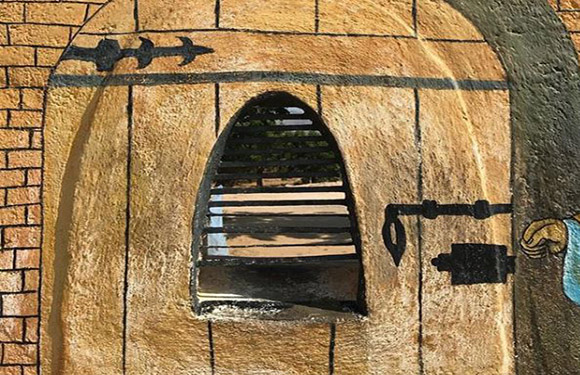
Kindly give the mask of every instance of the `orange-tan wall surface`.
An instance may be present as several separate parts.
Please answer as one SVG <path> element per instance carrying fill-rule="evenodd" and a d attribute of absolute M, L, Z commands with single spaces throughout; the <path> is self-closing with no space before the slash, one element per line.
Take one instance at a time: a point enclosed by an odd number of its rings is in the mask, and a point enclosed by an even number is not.
<path fill-rule="evenodd" d="M 0 1 L 0 375 L 67 374 L 471 374 L 513 374 L 515 366 L 511 275 L 508 284 L 452 288 L 446 275 L 435 271 L 429 261 L 452 245 L 441 233 L 454 233 L 460 241 L 512 242 L 510 215 L 482 223 L 460 218 L 443 222 L 408 220 L 408 254 L 398 269 L 388 257 L 380 237 L 384 207 L 390 203 L 418 203 L 423 199 L 467 203 L 483 198 L 500 204 L 511 201 L 510 101 L 506 74 L 498 57 L 473 24 L 443 0 L 334 1 L 330 0 L 222 1 L 138 1 L 101 1 Z M 326 323 L 304 321 L 223 320 L 197 316 L 191 308 L 191 224 L 198 186 L 217 136 L 247 100 L 267 91 L 287 91 L 318 110 L 340 146 L 350 178 L 360 220 L 369 313 L 364 319 Z M 98 72 L 90 61 L 58 61 L 68 44 L 91 48 L 105 38 L 118 40 L 122 47 L 138 47 L 140 35 L 160 45 L 173 45 L 183 35 L 216 51 L 182 67 L 176 57 L 158 59 L 142 70 L 131 59 L 120 61 L 112 72 Z M 553 5 L 580 47 L 580 2 L 565 0 Z M 321 75 L 302 79 L 261 76 L 250 82 L 227 77 L 227 73 L 270 72 Z M 180 74 L 190 81 L 142 83 L 142 77 Z M 196 74 L 215 73 L 221 78 L 195 82 Z M 328 79 L 347 76 L 366 77 L 358 83 Z M 47 87 L 51 72 L 57 83 Z"/>

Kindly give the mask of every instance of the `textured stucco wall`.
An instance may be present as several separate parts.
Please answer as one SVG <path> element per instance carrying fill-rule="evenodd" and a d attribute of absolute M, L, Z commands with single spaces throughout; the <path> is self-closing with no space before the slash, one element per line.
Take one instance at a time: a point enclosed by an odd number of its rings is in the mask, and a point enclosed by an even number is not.
<path fill-rule="evenodd" d="M 530 220 L 547 216 L 563 217 L 580 209 L 577 182 L 579 93 L 577 56 L 574 47 L 580 5 L 573 1 L 563 0 L 549 4 L 543 0 L 499 1 L 449 0 L 449 4 L 439 1 L 334 2 L 330 1 L 261 2 L 199 1 L 182 4 L 140 0 L 137 12 L 133 1 L 114 1 L 96 15 L 82 31 L 101 35 L 79 35 L 73 44 L 91 46 L 109 32 L 130 33 L 136 30 L 158 30 L 226 28 L 327 33 L 393 34 L 397 37 L 413 37 L 416 23 L 421 38 L 478 42 L 485 39 L 500 58 L 509 80 L 514 149 L 515 239 Z M 0 147 L 0 189 L 5 193 L 0 212 L 1 236 L 0 271 L 2 364 L 0 374 L 35 374 L 39 365 L 38 312 L 42 206 L 59 197 L 47 196 L 41 201 L 43 154 L 43 94 L 50 70 L 74 34 L 102 5 L 100 1 L 52 2 L 18 1 L 0 3 Z M 578 309 L 562 296 L 560 286 L 561 258 L 555 257 L 539 263 L 520 258 L 515 283 L 515 309 L 518 369 L 521 374 L 568 374 L 577 371 L 580 346 L 575 339 L 580 331 Z M 470 67 L 486 63 L 493 54 L 484 50 L 438 46 L 434 51 L 402 42 L 393 46 L 373 45 L 378 60 L 369 65 L 352 50 L 368 55 L 369 41 L 341 41 L 335 44 L 324 42 L 317 44 L 340 69 L 333 73 L 432 75 L 441 77 L 474 78 Z M 77 101 L 77 125 L 53 117 L 61 128 L 54 134 L 53 142 L 66 145 L 67 126 L 90 125 L 99 110 L 112 118 L 112 124 L 103 123 L 87 141 L 98 155 L 118 155 L 119 169 L 115 169 L 114 159 L 105 165 L 116 173 L 102 175 L 108 179 L 82 188 L 112 197 L 99 203 L 107 213 L 93 223 L 94 216 L 70 206 L 68 215 L 91 231 L 109 221 L 124 221 L 123 199 L 117 201 L 110 185 L 126 190 L 122 151 L 99 146 L 109 137 L 122 140 L 125 99 L 129 95 L 126 88 L 104 90 L 71 89 L 69 100 Z M 336 337 L 336 373 L 379 373 L 386 368 L 365 359 L 369 357 L 381 358 L 381 338 L 393 333 L 378 326 L 369 328 L 364 336 L 346 322 Z M 210 35 L 201 37 L 221 49 L 241 49 L 245 59 L 229 59 L 229 67 L 251 63 L 268 70 L 264 62 L 276 58 L 274 47 L 267 58 L 252 55 L 256 45 L 268 46 L 270 42 L 252 34 L 233 44 L 228 37 L 213 39 Z M 119 337 L 72 324 L 77 336 L 85 339 L 75 349 L 89 353 L 97 347 L 108 356 L 120 355 Z M 104 224 L 102 234 L 108 240 L 91 239 L 104 251 L 124 246 L 122 236 Z M 304 360 L 300 356 L 285 358 L 283 352 L 262 363 L 262 368 L 290 368 Z M 420 368 L 416 354 L 402 354 L 398 348 L 388 350 L 401 358 L 389 366 L 415 370 Z M 96 284 L 95 289 L 71 303 L 64 313 L 76 314 L 74 307 L 94 304 L 101 288 Z M 373 90 L 363 95 L 377 101 L 410 96 L 410 92 Z M 103 264 L 112 278 L 123 273 L 112 260 L 83 258 L 91 268 Z M 227 346 L 238 329 L 225 326 L 216 330 L 216 348 Z M 224 60 L 198 60 L 191 72 L 223 68 Z M 90 74 L 93 67 L 66 61 L 60 68 L 75 74 Z M 71 358 L 68 352 L 62 355 L 99 373 L 97 356 Z M 292 61 L 283 55 L 276 56 L 291 69 L 308 69 L 314 61 Z M 57 273 L 63 263 L 44 262 L 54 269 L 43 282 L 50 288 L 54 278 L 70 277 Z M 483 67 L 483 79 L 502 77 L 499 63 Z M 477 118 L 472 108 L 490 101 L 487 97 L 467 99 L 469 110 L 459 109 Z M 283 42 L 295 52 L 310 48 L 311 40 Z M 163 72 L 175 62 L 159 60 L 147 72 Z M 321 352 L 328 351 L 328 328 L 320 332 Z M 114 73 L 134 73 L 134 66 L 122 61 Z M 72 168 L 67 176 L 78 179 L 97 177 Z M 465 373 L 463 368 L 431 368 L 427 359 L 426 374 L 445 370 Z M 147 35 L 158 43 L 173 42 L 175 36 Z M 213 359 L 230 369 L 241 362 L 218 357 Z M 507 106 L 489 120 L 502 126 Z M 352 95 L 330 87 L 326 95 L 347 98 Z M 432 54 L 444 56 L 456 64 L 433 63 Z M 118 40 L 137 46 L 136 38 L 117 36 Z M 79 273 L 73 280 L 90 282 L 90 274 Z M 439 94 L 419 93 L 430 104 Z M 377 341 L 358 345 L 361 337 L 378 337 Z M 329 368 L 317 368 L 313 360 L 311 372 L 324 374 Z M 453 114 L 453 99 L 440 104 Z M 52 304 L 43 304 L 43 313 L 48 320 Z M 200 346 L 199 361 L 211 362 Z M 45 373 L 64 373 L 56 367 L 45 368 Z M 227 122 L 231 116 L 224 107 L 221 120 Z M 326 61 L 322 59 L 316 71 L 328 69 Z M 170 359 L 169 367 L 187 368 Z M 171 112 L 151 114 L 171 119 Z M 122 294 L 122 285 L 117 285 L 112 294 Z M 394 57 L 385 59 L 383 55 L 408 56 L 407 60 Z M 107 314 L 123 314 L 112 306 Z M 259 350 L 245 359 L 263 356 Z M 137 357 L 147 366 L 151 358 Z M 172 349 L 174 342 L 158 344 Z M 259 90 L 277 87 L 272 82 Z M 251 363 L 244 371 L 258 370 Z M 495 102 L 506 106 L 507 97 Z M 111 330 L 117 331 L 120 323 L 113 323 Z M 407 269 L 411 280 L 417 272 Z M 378 275 L 390 274 L 378 267 Z M 181 262 L 182 272 L 190 272 Z M 279 327 L 271 327 L 273 337 Z M 390 169 L 404 168 L 396 163 Z M 217 3 L 221 15 L 215 16 Z M 120 133 L 109 132 L 117 126 Z M 340 53 L 343 47 L 352 53 Z M 408 121 L 408 115 L 396 120 Z"/>

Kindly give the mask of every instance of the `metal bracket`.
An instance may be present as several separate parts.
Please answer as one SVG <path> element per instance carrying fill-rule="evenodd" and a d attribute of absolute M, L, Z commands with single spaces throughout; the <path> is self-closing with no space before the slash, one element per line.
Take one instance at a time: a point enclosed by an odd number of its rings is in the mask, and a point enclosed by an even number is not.
<path fill-rule="evenodd" d="M 101 40 L 95 48 L 89 48 L 73 46 L 68 48 L 61 58 L 64 60 L 79 60 L 92 62 L 96 64 L 97 71 L 112 71 L 116 63 L 123 58 L 133 57 L 137 59 L 139 69 L 146 68 L 156 57 L 178 56 L 182 56 L 183 60 L 179 65 L 181 66 L 186 65 L 195 60 L 197 56 L 214 52 L 214 50 L 207 47 L 196 45 L 187 37 L 179 37 L 182 43 L 182 46 L 168 47 L 158 47 L 150 40 L 146 38 L 140 37 L 141 43 L 138 49 L 130 48 L 121 49 L 118 40 L 106 39 Z"/>
<path fill-rule="evenodd" d="M 477 200 L 474 205 L 468 204 L 447 204 L 441 205 L 432 200 L 426 200 L 421 205 L 415 204 L 390 204 L 386 207 L 385 214 L 385 222 L 382 233 L 384 242 L 396 265 L 398 267 L 406 249 L 406 234 L 404 226 L 398 216 L 421 216 L 425 218 L 434 220 L 441 216 L 468 216 L 480 220 L 488 219 L 492 216 L 500 214 L 510 214 L 513 210 L 511 204 L 501 204 L 491 205 L 487 200 Z"/>
<path fill-rule="evenodd" d="M 451 254 L 441 254 L 436 258 L 432 259 L 431 263 L 441 272 L 451 272 L 451 285 L 465 285 L 495 283 L 506 283 L 508 274 L 515 272 L 515 257 L 507 256 L 507 249 L 505 246 L 484 244 L 453 244 Z"/>

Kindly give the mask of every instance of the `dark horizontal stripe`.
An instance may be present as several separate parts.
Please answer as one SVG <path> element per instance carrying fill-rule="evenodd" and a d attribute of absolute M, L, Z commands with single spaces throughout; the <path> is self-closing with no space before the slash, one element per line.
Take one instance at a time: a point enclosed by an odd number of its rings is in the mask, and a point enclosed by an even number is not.
<path fill-rule="evenodd" d="M 327 234 L 340 233 L 350 233 L 351 229 L 350 227 L 302 227 L 266 226 L 262 225 L 256 226 L 243 226 L 238 226 L 211 227 L 207 227 L 203 230 L 209 234 L 221 234 L 219 233 L 228 234 L 287 234 L 308 233 L 312 233 L 316 234 L 321 233 Z"/>
<path fill-rule="evenodd" d="M 299 154 L 308 154 L 325 153 L 334 152 L 333 148 L 327 147 L 294 147 L 292 148 L 280 148 L 258 149 L 252 149 L 238 150 L 226 149 L 224 156 L 254 155 L 275 154 L 282 154 L 286 153 Z"/>
<path fill-rule="evenodd" d="M 248 72 L 183 73 L 120 74 L 103 76 L 97 75 L 76 75 L 56 74 L 51 76 L 49 85 L 53 87 L 88 87 L 136 85 L 147 86 L 153 86 L 167 84 L 190 84 L 213 83 L 249 82 L 286 82 L 319 85 L 364 86 L 377 86 L 407 88 L 446 90 L 505 90 L 509 88 L 507 81 L 491 80 L 456 80 L 449 78 L 403 77 L 371 75 L 322 74 L 318 73 L 256 71 Z"/>
<path fill-rule="evenodd" d="M 334 218 L 339 218 L 348 219 L 351 217 L 347 214 L 299 214 L 277 213 L 214 213 L 208 212 L 207 216 L 212 217 L 235 218 L 257 218 L 261 217 L 276 218 L 310 218 L 314 217 L 323 219 Z"/>
<path fill-rule="evenodd" d="M 246 180 L 269 179 L 299 178 L 340 178 L 340 175 L 335 172 L 290 172 L 286 173 L 272 173 L 250 174 L 242 174 L 234 173 L 220 174 L 216 175 L 214 179 L 215 181 L 236 180 Z"/>
<path fill-rule="evenodd" d="M 278 125 L 276 126 L 235 126 L 232 131 L 232 134 L 249 134 L 271 132 L 275 132 L 298 131 L 320 131 L 318 128 L 311 125 Z"/>
<path fill-rule="evenodd" d="M 298 166 L 306 166 L 313 165 L 311 166 L 330 165 L 339 165 L 335 159 L 318 160 L 298 159 L 293 160 L 267 161 L 258 161 L 254 162 L 250 161 L 243 162 L 226 161 L 222 161 L 220 164 L 221 167 L 226 168 L 233 168 L 256 167 L 271 167 Z"/>
<path fill-rule="evenodd" d="M 257 200 L 235 201 L 209 201 L 209 207 L 271 207 L 294 206 L 315 206 L 338 205 L 346 205 L 346 199 L 329 199 L 327 200 L 313 199 L 311 200 L 278 200 L 274 201 Z"/>
<path fill-rule="evenodd" d="M 239 120 L 243 122 L 246 121 L 254 121 L 275 120 L 282 120 L 286 119 L 291 120 L 307 120 L 312 121 L 312 119 L 305 114 L 291 114 L 257 114 L 242 118 Z"/>
<path fill-rule="evenodd" d="M 210 193 L 214 195 L 219 194 L 241 194 L 264 193 L 304 193 L 327 192 L 345 192 L 344 186 L 306 186 L 304 187 L 263 187 L 241 188 L 214 188 L 210 190 Z"/>
<path fill-rule="evenodd" d="M 254 144 L 277 143 L 288 143 L 311 142 L 322 142 L 329 143 L 321 134 L 317 136 L 292 136 L 284 137 L 286 136 L 278 137 L 253 137 L 234 139 L 231 138 L 227 141 L 228 145 L 237 144 L 235 145 L 244 144 Z"/>
<path fill-rule="evenodd" d="M 258 266 L 283 265 L 323 264 L 358 261 L 359 258 L 357 254 L 349 254 L 347 255 L 334 255 L 322 256 L 300 257 L 266 257 L 262 258 L 240 257 L 233 257 L 225 256 L 221 257 L 211 256 L 207 256 L 198 262 L 199 266 L 215 265 L 234 266 Z"/>
<path fill-rule="evenodd" d="M 203 249 L 241 249 L 264 248 L 277 248 L 300 247 L 327 247 L 350 246 L 354 246 L 354 242 L 350 241 L 348 242 L 334 242 L 328 243 L 322 242 L 306 244 L 279 244 L 281 243 L 273 244 L 264 244 L 248 245 L 208 246 L 202 246 Z"/>

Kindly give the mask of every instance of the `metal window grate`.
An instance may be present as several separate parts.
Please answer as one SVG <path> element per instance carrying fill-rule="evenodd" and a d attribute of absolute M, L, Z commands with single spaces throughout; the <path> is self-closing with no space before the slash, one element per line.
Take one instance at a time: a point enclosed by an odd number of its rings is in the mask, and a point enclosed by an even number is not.
<path fill-rule="evenodd" d="M 329 260 L 358 259 L 357 242 L 357 228 L 341 155 L 334 139 L 322 123 L 318 115 L 308 107 L 286 95 L 271 95 L 244 108 L 230 130 L 214 168 L 210 170 L 211 183 L 201 241 L 201 262 L 214 263 L 223 260 L 223 264 L 264 264 L 296 262 Z"/>

